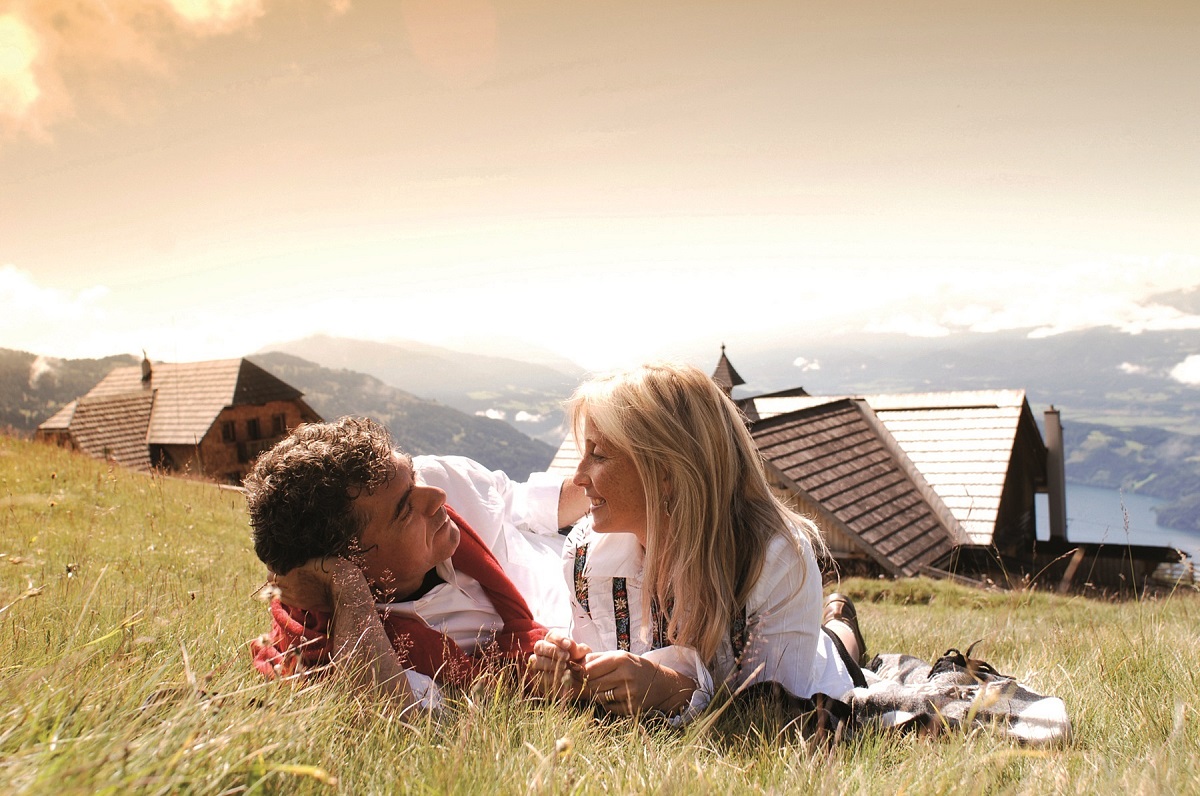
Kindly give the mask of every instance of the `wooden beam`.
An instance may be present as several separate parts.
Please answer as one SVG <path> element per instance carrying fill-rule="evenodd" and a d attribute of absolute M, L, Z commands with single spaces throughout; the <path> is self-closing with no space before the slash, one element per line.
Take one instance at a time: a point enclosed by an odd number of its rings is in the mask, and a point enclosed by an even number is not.
<path fill-rule="evenodd" d="M 1061 595 L 1067 593 L 1070 589 L 1075 576 L 1085 556 L 1085 551 L 1084 547 L 1078 547 L 1074 552 L 1069 562 L 1063 577 L 1058 586 L 1058 591 Z"/>

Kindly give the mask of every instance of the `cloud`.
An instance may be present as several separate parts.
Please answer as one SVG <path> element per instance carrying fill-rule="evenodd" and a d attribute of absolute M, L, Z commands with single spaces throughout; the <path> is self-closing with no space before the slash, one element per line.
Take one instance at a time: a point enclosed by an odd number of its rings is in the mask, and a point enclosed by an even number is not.
<path fill-rule="evenodd" d="M 794 366 L 798 368 L 803 372 L 816 371 L 820 370 L 821 366 L 819 360 L 811 360 L 802 356 L 796 358 L 793 363 Z"/>
<path fill-rule="evenodd" d="M 1159 294 L 1151 297 L 1152 302 L 1175 308 L 1187 314 L 1200 315 L 1200 285 L 1194 285 L 1188 288 Z"/>
<path fill-rule="evenodd" d="M 0 16 L 0 117 L 20 118 L 25 116 L 39 96 L 39 91 L 33 71 L 33 65 L 38 52 L 37 40 L 32 30 L 14 15 Z"/>
<path fill-rule="evenodd" d="M 517 422 L 539 422 L 544 419 L 544 415 L 532 413 L 524 410 L 519 410 L 515 416 L 514 420 Z"/>
<path fill-rule="evenodd" d="M 929 315 L 915 315 L 907 313 L 901 313 L 868 322 L 865 327 L 865 331 L 873 333 L 888 334 L 899 334 L 915 337 L 943 337 L 951 334 L 952 329 L 942 322 Z"/>
<path fill-rule="evenodd" d="M 1162 331 L 1200 329 L 1200 316 L 1185 313 L 1175 308 L 1158 304 L 1145 305 L 1122 297 L 1113 296 L 1093 301 L 1089 307 L 1080 307 L 1074 312 L 1065 312 L 1052 322 L 1039 327 L 1030 332 L 1030 338 L 1041 338 L 1083 329 L 1106 326 L 1134 335 L 1149 331 Z M 1104 309 L 1105 304 L 1111 305 Z"/>
<path fill-rule="evenodd" d="M 28 385 L 30 389 L 36 389 L 40 381 L 44 377 L 49 377 L 53 379 L 57 379 L 57 374 L 62 361 L 57 358 L 38 355 L 30 366 L 30 371 L 28 381 Z"/>
<path fill-rule="evenodd" d="M 15 347 L 30 350 L 45 345 L 46 339 L 67 342 L 67 338 L 79 336 L 84 329 L 102 327 L 107 319 L 101 302 L 109 294 L 106 287 L 96 286 L 73 292 L 40 286 L 28 273 L 11 265 L 0 266 L 0 337 Z"/>
<path fill-rule="evenodd" d="M 495 420 L 505 420 L 507 416 L 504 411 L 492 408 L 489 408 L 485 410 L 479 410 L 474 413 L 476 416 L 480 416 Z"/>
<path fill-rule="evenodd" d="M 1177 381 L 1189 385 L 1200 385 L 1200 355 L 1190 355 L 1170 371 L 1170 376 Z"/>
<path fill-rule="evenodd" d="M 143 74 L 164 71 L 158 3 L 115 2 L 105 3 L 100 0 L 29 0 L 17 4 L 5 17 L 8 45 L 3 78 L 9 101 L 0 106 L 0 132 L 40 139 L 49 137 L 50 128 L 75 114 L 81 100 L 116 109 L 119 83 L 128 68 Z M 20 92 L 21 102 L 12 101 L 14 89 Z"/>
<path fill-rule="evenodd" d="M 979 270 L 964 268 L 956 281 L 934 278 L 920 282 L 926 292 L 920 296 L 901 296 L 894 304 L 904 308 L 889 315 L 884 307 L 875 309 L 875 318 L 865 326 L 868 331 L 903 334 L 916 337 L 934 337 L 963 332 L 986 333 L 1023 329 L 1034 339 L 1092 328 L 1110 327 L 1132 335 L 1150 331 L 1200 329 L 1200 316 L 1181 297 L 1200 279 L 1200 263 L 1193 258 L 1176 257 L 1144 262 L 1070 263 L 1046 262 L 1039 273 L 1027 265 Z"/>
<path fill-rule="evenodd" d="M 186 22 L 200 32 L 223 32 L 249 23 L 264 15 L 265 11 L 261 0 L 167 0 L 168 6 Z"/>
<path fill-rule="evenodd" d="M 267 13 L 265 0 L 17 0 L 7 13 L 0 14 L 0 135 L 47 139 L 53 126 L 79 113 L 82 106 L 98 106 L 112 113 L 121 113 L 144 76 L 166 77 L 187 39 L 231 33 L 255 23 Z M 351 0 L 325 0 L 334 15 L 347 12 Z"/>
<path fill-rule="evenodd" d="M 1118 367 L 1121 372 L 1130 375 L 1145 375 L 1151 372 L 1150 368 L 1142 365 L 1138 365 L 1128 362 L 1122 362 Z"/>
<path fill-rule="evenodd" d="M 963 311 L 948 311 L 941 320 L 954 331 L 992 332 L 1015 329 L 1031 329 L 1030 337 L 1039 338 L 1096 327 L 1111 327 L 1133 335 L 1144 331 L 1200 328 L 1200 317 L 1183 313 L 1178 309 L 1117 292 L 1105 292 L 1081 287 L 1070 292 L 1032 295 L 1023 300 L 1008 302 L 1000 306 L 975 305 Z"/>

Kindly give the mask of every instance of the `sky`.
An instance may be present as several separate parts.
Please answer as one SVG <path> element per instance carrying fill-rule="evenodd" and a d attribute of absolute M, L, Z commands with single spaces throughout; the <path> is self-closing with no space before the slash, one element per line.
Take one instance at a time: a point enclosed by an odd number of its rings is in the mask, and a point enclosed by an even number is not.
<path fill-rule="evenodd" d="M 1020 328 L 1042 335 L 1103 324 L 1125 329 L 1200 328 L 1200 317 L 1154 297 L 1200 285 L 1200 7 L 1195 0 L 812 1 L 808 0 L 504 0 L 0 0 L 0 346 L 65 358 L 146 352 L 160 362 L 234 357 L 315 333 L 383 340 L 412 339 L 497 353 L 542 347 L 592 369 L 620 366 L 691 347 L 872 330 L 929 336 Z"/>

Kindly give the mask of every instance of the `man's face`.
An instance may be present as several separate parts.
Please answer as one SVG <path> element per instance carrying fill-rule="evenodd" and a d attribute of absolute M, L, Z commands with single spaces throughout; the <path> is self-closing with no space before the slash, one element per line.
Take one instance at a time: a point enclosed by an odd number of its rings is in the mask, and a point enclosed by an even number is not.
<path fill-rule="evenodd" d="M 358 543 L 352 552 L 372 589 L 381 600 L 406 597 L 418 588 L 426 573 L 436 565 L 452 556 L 459 544 L 460 530 L 444 510 L 446 495 L 441 489 L 416 483 L 411 459 L 394 452 L 396 475 L 369 494 L 365 492 L 353 500 L 353 510 L 360 511 L 365 521 Z"/>

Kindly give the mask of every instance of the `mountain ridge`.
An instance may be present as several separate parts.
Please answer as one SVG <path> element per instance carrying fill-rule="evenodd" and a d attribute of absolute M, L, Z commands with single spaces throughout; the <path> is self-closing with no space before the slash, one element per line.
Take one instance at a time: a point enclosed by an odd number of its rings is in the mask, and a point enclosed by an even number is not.
<path fill-rule="evenodd" d="M 345 367 L 374 377 L 385 383 L 445 404 L 466 413 L 504 420 L 524 434 L 555 446 L 562 437 L 562 402 L 576 386 L 583 372 L 567 373 L 545 365 L 514 359 L 469 353 L 413 341 L 384 342 L 320 335 L 272 344 L 258 353 L 283 352 L 331 368 Z"/>

